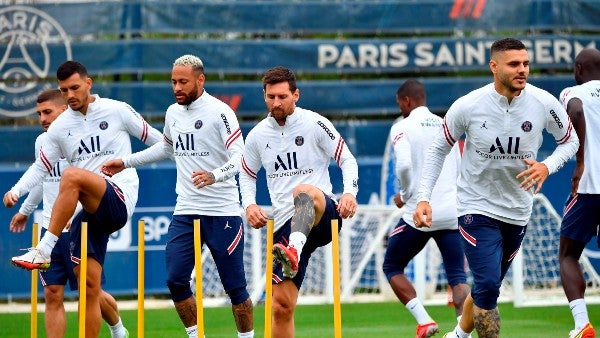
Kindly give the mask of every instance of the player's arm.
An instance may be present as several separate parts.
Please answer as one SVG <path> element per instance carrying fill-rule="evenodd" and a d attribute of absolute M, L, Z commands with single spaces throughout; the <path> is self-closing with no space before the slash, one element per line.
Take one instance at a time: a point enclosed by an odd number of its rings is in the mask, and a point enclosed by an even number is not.
<path fill-rule="evenodd" d="M 442 126 L 436 135 L 431 145 L 428 149 L 420 179 L 417 195 L 418 204 L 413 215 L 413 220 L 416 227 L 430 227 L 432 223 L 432 210 L 429 202 L 434 187 L 441 172 L 446 157 L 453 147 L 460 139 L 465 131 L 466 127 L 462 111 L 468 111 L 468 109 L 461 109 L 461 105 L 464 100 L 459 99 L 451 106 L 443 120 Z"/>
<path fill-rule="evenodd" d="M 9 228 L 10 232 L 20 233 L 25 230 L 25 227 L 30 215 L 37 207 L 43 198 L 43 185 L 38 185 L 31 190 L 19 209 L 19 211 L 12 217 Z"/>
<path fill-rule="evenodd" d="M 411 148 L 406 133 L 401 129 L 397 129 L 394 135 L 390 135 L 396 161 L 395 162 L 395 173 L 399 183 L 400 189 L 399 193 L 394 198 L 396 204 L 399 208 L 403 206 L 408 199 L 414 194 L 412 171 L 412 163 Z"/>
<path fill-rule="evenodd" d="M 358 166 L 355 158 L 349 149 L 343 138 L 329 120 L 323 118 L 319 121 L 331 132 L 329 133 L 319 125 L 315 126 L 316 137 L 318 144 L 325 148 L 325 152 L 332 157 L 341 169 L 343 180 L 343 193 L 338 203 L 337 210 L 342 218 L 352 217 L 356 213 L 357 207 L 356 197 L 358 190 Z"/>
<path fill-rule="evenodd" d="M 258 229 L 264 226 L 268 220 L 268 216 L 264 210 L 257 205 L 256 200 L 256 186 L 257 174 L 262 165 L 256 145 L 249 134 L 246 144 L 243 156 L 241 158 L 240 162 L 241 169 L 239 173 L 239 179 L 240 191 L 242 199 L 242 205 L 245 211 L 248 223 L 254 228 Z"/>
<path fill-rule="evenodd" d="M 524 160 L 528 168 L 517 175 L 517 179 L 522 179 L 520 186 L 526 190 L 531 189 L 535 187 L 535 194 L 541 190 L 543 184 L 549 175 L 554 173 L 560 169 L 577 151 L 579 147 L 579 140 L 570 119 L 558 100 L 550 96 L 551 104 L 546 110 L 548 112 L 546 122 L 546 129 L 554 136 L 557 146 L 551 155 L 542 161 L 538 162 L 534 160 Z"/>
<path fill-rule="evenodd" d="M 221 166 L 211 171 L 214 176 L 215 182 L 223 182 L 237 175 L 240 171 L 241 160 L 244 150 L 244 140 L 240 126 L 233 111 L 227 111 L 223 112 L 225 118 L 221 118 L 220 133 L 220 137 L 225 146 L 229 159 L 228 161 Z"/>
<path fill-rule="evenodd" d="M 169 137 L 170 133 L 169 125 L 170 121 L 167 114 L 165 120 L 165 124 L 161 138 L 158 142 L 153 143 L 150 147 L 139 152 L 128 155 L 121 158 L 110 160 L 104 163 L 101 167 L 101 172 L 108 176 L 112 176 L 120 172 L 126 168 L 133 168 L 163 160 L 167 158 L 173 158 L 173 140 Z M 142 126 L 139 131 L 141 136 L 148 131 L 144 131 L 148 126 L 141 116 L 132 113 L 125 115 L 128 122 L 129 120 L 128 129 L 130 133 L 135 133 L 136 127 Z"/>
<path fill-rule="evenodd" d="M 583 104 L 579 98 L 573 98 L 568 101 L 567 107 L 567 111 L 579 140 L 579 146 L 575 156 L 576 156 L 576 166 L 573 173 L 571 183 L 571 194 L 577 194 L 578 186 L 584 170 L 584 148 L 586 132 L 586 121 L 585 123 Z"/>
<path fill-rule="evenodd" d="M 146 145 L 151 146 L 163 140 L 163 136 L 161 132 L 149 125 L 141 115 L 132 107 L 126 103 L 122 103 L 123 106 L 120 112 L 122 121 L 128 133 L 146 144 Z"/>
<path fill-rule="evenodd" d="M 39 155 L 34 162 L 21 177 L 18 181 L 4 196 L 3 201 L 5 206 L 9 208 L 14 206 L 20 197 L 32 190 L 36 186 L 41 185 L 43 180 L 51 171 L 60 158 L 62 153 L 54 137 L 48 132 L 47 140 L 44 144 L 44 147 L 39 150 Z"/>

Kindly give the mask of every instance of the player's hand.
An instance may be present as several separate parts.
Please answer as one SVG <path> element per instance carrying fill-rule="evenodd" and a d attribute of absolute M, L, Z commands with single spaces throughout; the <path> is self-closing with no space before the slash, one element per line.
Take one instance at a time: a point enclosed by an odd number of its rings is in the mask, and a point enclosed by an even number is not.
<path fill-rule="evenodd" d="M 259 229 L 265 226 L 268 220 L 268 216 L 265 211 L 256 204 L 251 204 L 246 209 L 246 217 L 249 224 L 255 229 Z"/>
<path fill-rule="evenodd" d="M 432 210 L 428 201 L 422 201 L 417 204 L 415 211 L 413 215 L 413 219 L 414 223 L 417 228 L 424 227 L 431 227 L 432 223 Z"/>
<path fill-rule="evenodd" d="M 26 223 L 28 219 L 28 216 L 17 212 L 12 218 L 9 226 L 9 230 L 10 232 L 19 233 L 24 231 L 26 226 Z"/>
<path fill-rule="evenodd" d="M 398 193 L 396 193 L 393 198 L 393 199 L 395 203 L 398 208 L 402 208 L 405 204 L 402 200 L 400 194 Z"/>
<path fill-rule="evenodd" d="M 199 189 L 212 184 L 215 183 L 215 178 L 213 173 L 208 171 L 204 171 L 200 170 L 202 171 L 196 171 L 192 172 L 192 174 L 191 178 L 194 185 L 195 186 Z"/>
<path fill-rule="evenodd" d="M 5 207 L 10 208 L 14 206 L 18 201 L 19 197 L 11 192 L 9 191 L 5 193 L 3 200 Z"/>
<path fill-rule="evenodd" d="M 122 159 L 114 159 L 106 162 L 101 166 L 101 172 L 105 175 L 111 177 L 125 169 L 125 167 L 124 163 Z"/>
<path fill-rule="evenodd" d="M 340 216 L 344 219 L 348 218 L 352 218 L 355 214 L 357 210 L 357 202 L 355 196 L 349 193 L 344 193 L 341 197 L 339 201 L 337 206 L 337 210 Z"/>
<path fill-rule="evenodd" d="M 577 194 L 579 183 L 583 174 L 584 170 L 584 164 L 582 163 L 580 164 L 578 163 L 575 168 L 572 176 L 571 183 L 571 195 L 573 195 Z"/>
<path fill-rule="evenodd" d="M 534 193 L 538 193 L 549 174 L 548 169 L 546 165 L 540 162 L 533 160 L 523 160 L 528 166 L 528 168 L 517 175 L 516 178 L 519 179 L 523 178 L 523 180 L 520 184 L 520 187 L 525 189 L 527 191 L 533 188 L 537 185 L 535 189 Z"/>

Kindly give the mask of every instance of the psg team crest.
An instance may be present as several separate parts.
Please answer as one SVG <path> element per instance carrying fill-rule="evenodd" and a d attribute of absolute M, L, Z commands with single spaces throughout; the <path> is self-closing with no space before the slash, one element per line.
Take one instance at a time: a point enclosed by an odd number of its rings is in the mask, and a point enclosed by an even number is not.
<path fill-rule="evenodd" d="M 197 120 L 195 123 L 195 129 L 200 129 L 202 127 L 203 123 L 201 120 Z"/>
<path fill-rule="evenodd" d="M 100 129 L 102 130 L 106 130 L 108 127 L 108 123 L 106 121 L 102 121 L 99 126 Z"/>
<path fill-rule="evenodd" d="M 304 142 L 304 138 L 301 136 L 297 136 L 295 139 L 295 144 L 298 146 L 302 146 Z"/>
<path fill-rule="evenodd" d="M 532 123 L 529 121 L 524 121 L 521 127 L 524 132 L 530 132 L 532 129 Z"/>

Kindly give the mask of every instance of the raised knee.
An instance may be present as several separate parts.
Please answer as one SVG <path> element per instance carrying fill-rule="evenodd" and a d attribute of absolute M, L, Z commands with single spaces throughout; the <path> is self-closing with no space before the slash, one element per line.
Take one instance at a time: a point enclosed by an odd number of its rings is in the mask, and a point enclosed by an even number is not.
<path fill-rule="evenodd" d="M 297 196 L 301 194 L 305 194 L 310 197 L 310 193 L 309 192 L 315 188 L 311 185 L 307 184 L 300 184 L 296 186 L 293 191 L 293 196 Z"/>
<path fill-rule="evenodd" d="M 294 204 L 297 206 L 313 206 L 314 202 L 312 198 L 308 193 L 304 192 L 300 192 L 299 194 L 295 195 L 294 200 Z"/>
<path fill-rule="evenodd" d="M 80 169 L 78 168 L 73 167 L 69 167 L 65 169 L 61 175 L 61 185 L 70 185 L 77 184 L 80 180 L 81 175 L 80 174 Z"/>

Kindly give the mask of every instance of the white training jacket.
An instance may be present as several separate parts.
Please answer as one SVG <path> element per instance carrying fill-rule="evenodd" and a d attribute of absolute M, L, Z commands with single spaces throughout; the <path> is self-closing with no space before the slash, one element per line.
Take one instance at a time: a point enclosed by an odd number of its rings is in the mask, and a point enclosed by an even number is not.
<path fill-rule="evenodd" d="M 583 105 L 584 117 L 586 129 L 584 144 L 584 170 L 578 188 L 578 193 L 583 194 L 600 194 L 600 162 L 595 158 L 600 152 L 600 116 L 600 80 L 592 80 L 577 86 L 566 88 L 560 96 L 565 109 L 571 99 L 576 98 L 580 99 Z"/>
<path fill-rule="evenodd" d="M 174 156 L 177 170 L 176 192 L 177 198 L 174 215 L 197 214 L 212 216 L 240 216 L 240 208 L 238 186 L 234 176 L 240 171 L 240 161 L 244 148 L 243 136 L 234 112 L 228 105 L 204 91 L 200 97 L 188 105 L 173 104 L 167 109 L 162 141 L 147 149 L 123 158 L 126 167 L 135 167 L 164 159 L 171 155 Z M 216 183 L 198 189 L 192 182 L 192 172 L 199 170 L 209 171 L 214 174 Z"/>
<path fill-rule="evenodd" d="M 107 178 L 114 183 L 121 189 L 128 213 L 128 217 L 132 215 L 138 196 L 139 180 L 135 169 L 127 169 L 109 178 L 100 172 L 101 165 L 108 160 L 125 156 L 131 153 L 131 144 L 130 135 L 139 139 L 147 145 L 151 145 L 161 140 L 161 133 L 147 124 L 145 120 L 130 106 L 123 102 L 105 98 L 94 95 L 95 100 L 89 104 L 86 115 L 69 108 L 58 116 L 46 133 L 46 139 L 36 160 L 11 189 L 12 193 L 21 196 L 28 192 L 42 181 L 52 170 L 61 157 L 65 157 L 70 166 L 85 169 Z"/>
<path fill-rule="evenodd" d="M 58 194 L 61 176 L 62 172 L 69 166 L 65 158 L 61 158 L 55 165 L 50 173 L 45 177 L 44 177 L 42 185 L 36 185 L 29 193 L 19 209 L 19 213 L 28 216 L 36 209 L 39 203 L 43 201 L 42 220 L 41 227 L 48 229 L 52 208 Z M 43 144 L 46 142 L 46 133 L 44 132 L 37 137 L 35 143 L 35 157 L 38 158 Z M 64 228 L 62 232 L 68 232 L 68 229 Z"/>
<path fill-rule="evenodd" d="M 433 140 L 433 136 L 441 130 L 442 118 L 430 112 L 428 108 L 423 105 L 412 110 L 408 117 L 400 120 L 393 125 L 390 131 L 390 140 L 394 150 L 395 158 L 395 171 L 400 187 L 400 195 L 405 204 L 403 208 L 403 220 L 408 224 L 421 231 L 430 231 L 452 229 L 457 229 L 457 217 L 456 194 L 457 172 L 460 161 L 460 152 L 457 144 L 446 158 L 440 176 L 433 189 L 431 200 L 433 213 L 431 227 L 416 228 L 414 225 L 413 216 L 417 203 L 417 191 L 427 151 Z"/>
<path fill-rule="evenodd" d="M 287 117 L 285 125 L 281 127 L 271 115 L 259 122 L 249 133 L 246 139 L 246 146 L 242 160 L 242 168 L 239 177 L 243 206 L 245 210 L 249 205 L 256 204 L 256 184 L 257 174 L 261 167 L 265 169 L 267 184 L 272 205 L 275 230 L 279 229 L 294 214 L 293 190 L 299 183 L 310 184 L 320 189 L 328 196 L 335 200 L 332 189 L 328 168 L 332 157 L 342 170 L 343 180 L 343 193 L 349 193 L 356 196 L 358 189 L 358 168 L 356 160 L 348 148 L 344 140 L 329 120 L 315 112 L 296 107 L 293 113 Z"/>
<path fill-rule="evenodd" d="M 507 98 L 497 92 L 491 83 L 460 98 L 453 103 L 444 119 L 442 132 L 437 135 L 427 155 L 418 194 L 418 201 L 429 201 L 432 189 L 439 175 L 444 157 L 455 143 L 465 133 L 466 139 L 462 157 L 457 189 L 458 201 L 458 215 L 481 214 L 508 223 L 523 226 L 527 224 L 532 211 L 533 197 L 533 189 L 526 191 L 520 187 L 521 180 L 516 179 L 516 175 L 527 168 L 526 159 L 536 160 L 537 153 L 542 143 L 542 132 L 544 128 L 552 134 L 558 145 L 551 155 L 541 162 L 547 166 L 550 175 L 561 168 L 575 153 L 578 147 L 578 139 L 566 112 L 558 100 L 546 91 L 529 84 L 509 104 Z"/>

